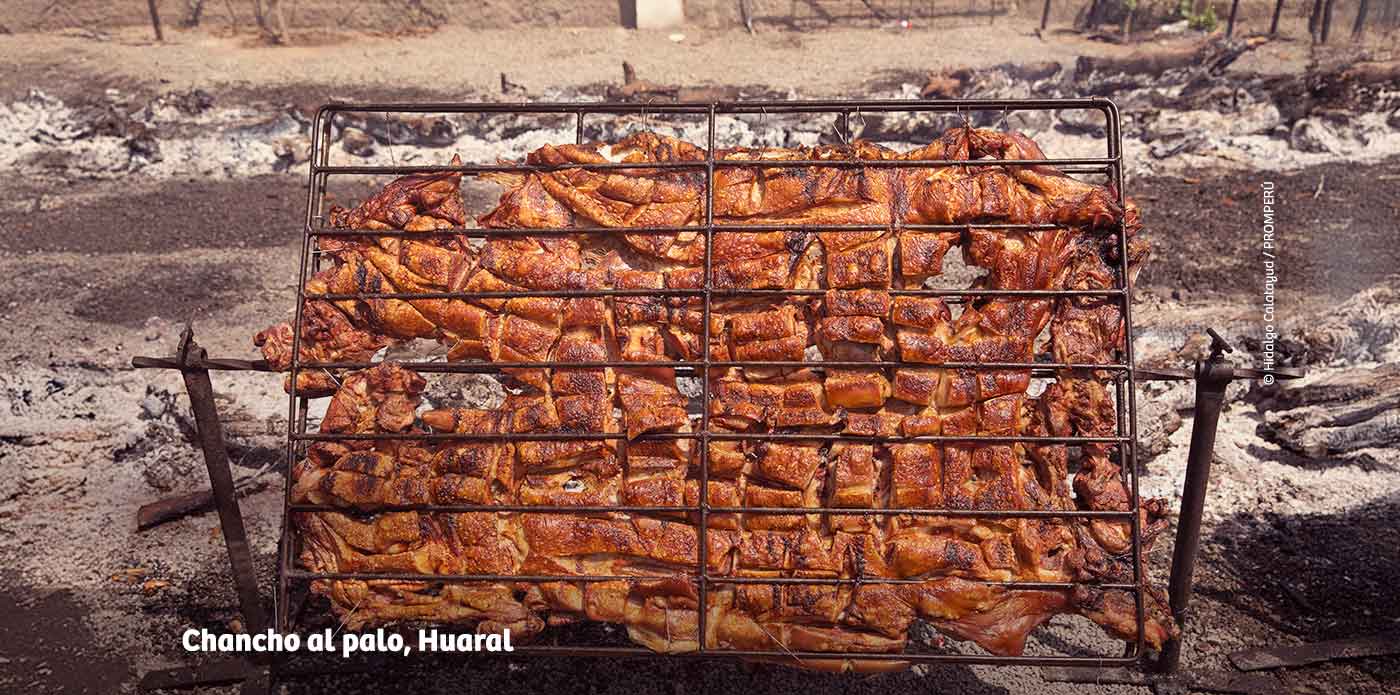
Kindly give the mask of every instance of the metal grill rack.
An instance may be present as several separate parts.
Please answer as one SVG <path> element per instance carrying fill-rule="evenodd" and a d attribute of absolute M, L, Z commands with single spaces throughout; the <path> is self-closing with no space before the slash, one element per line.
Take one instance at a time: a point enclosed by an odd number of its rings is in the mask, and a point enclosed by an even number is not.
<path fill-rule="evenodd" d="M 296 375 L 305 371 L 363 369 L 374 362 L 307 363 L 299 359 L 304 300 L 560 297 L 620 297 L 641 295 L 701 299 L 703 309 L 701 345 L 709 346 L 712 301 L 732 296 L 785 297 L 822 294 L 821 290 L 739 290 L 712 288 L 712 251 L 715 232 L 804 231 L 885 231 L 885 225 L 716 225 L 713 214 L 715 170 L 727 167 L 755 167 L 754 160 L 715 160 L 714 151 L 730 144 L 716 140 L 717 118 L 798 114 L 811 118 L 830 117 L 841 140 L 848 140 L 852 117 L 895 112 L 935 112 L 965 118 L 978 112 L 1003 115 L 1019 111 L 1094 110 L 1104 116 L 1102 157 L 1038 160 L 762 160 L 762 167 L 916 168 L 1051 165 L 1067 173 L 1103 175 L 1124 204 L 1119 113 L 1106 99 L 1049 100 L 736 102 L 699 104 L 424 104 L 326 105 L 313 122 L 307 206 L 297 290 L 288 415 L 287 460 L 301 460 L 307 442 L 356 439 L 535 441 L 626 439 L 622 433 L 380 434 L 338 434 L 307 431 L 308 400 L 295 391 Z M 695 289 L 554 291 L 310 294 L 304 290 L 307 278 L 318 269 L 317 237 L 404 236 L 419 232 L 331 229 L 325 226 L 327 190 L 333 178 L 370 175 L 386 177 L 454 171 L 467 175 L 575 170 L 641 169 L 703 172 L 706 194 L 703 225 L 683 227 L 626 227 L 627 235 L 697 232 L 705 235 L 704 286 Z M 383 508 L 424 512 L 495 512 L 572 514 L 689 512 L 699 516 L 698 558 L 694 571 L 683 576 L 698 586 L 698 634 L 704 635 L 709 587 L 750 583 L 763 585 L 917 583 L 910 579 L 716 576 L 707 570 L 707 519 L 711 513 L 776 514 L 906 515 L 985 518 L 1103 518 L 1130 522 L 1133 581 L 1095 586 L 1128 591 L 1134 595 L 1138 632 L 1123 655 L 1052 655 L 1003 656 L 906 650 L 900 653 L 843 653 L 717 649 L 704 645 L 681 656 L 725 656 L 796 660 L 843 656 L 862 660 L 1075 666 L 1124 666 L 1136 663 L 1144 653 L 1143 563 L 1134 444 L 1136 440 L 1132 346 L 1129 339 L 1111 364 L 1069 364 L 1050 362 L 949 362 L 926 366 L 972 370 L 1028 369 L 1034 377 L 1052 377 L 1060 370 L 1096 370 L 1112 375 L 1117 413 L 1117 432 L 1111 437 L 957 436 L 863 436 L 793 432 L 761 433 L 710 432 L 710 370 L 731 367 L 785 367 L 885 369 L 906 364 L 892 361 L 840 362 L 716 361 L 704 347 L 702 360 L 641 362 L 400 362 L 402 367 L 423 372 L 492 373 L 521 368 L 669 368 L 700 379 L 698 428 L 692 432 L 650 433 L 631 440 L 686 439 L 699 443 L 699 490 L 709 490 L 709 442 L 728 440 L 848 441 L 862 443 L 973 443 L 1108 444 L 1114 447 L 1130 493 L 1129 511 L 799 508 L 711 506 L 703 493 L 697 506 L 412 505 Z M 338 120 L 350 116 L 452 114 L 574 117 L 577 142 L 583 142 L 588 117 L 704 118 L 706 159 L 693 162 L 568 164 L 561 166 L 474 163 L 457 166 L 340 166 L 331 164 L 332 135 Z M 294 503 L 289 465 L 275 607 L 277 630 L 291 630 L 290 600 L 293 584 L 319 579 L 389 580 L 459 582 L 577 583 L 675 578 L 675 574 L 646 576 L 414 575 L 309 572 L 294 565 L 296 537 L 285 520 L 294 513 L 337 509 L 327 506 Z M 1116 288 L 1101 290 L 993 290 L 895 289 L 890 295 L 942 297 L 954 302 L 994 296 L 1053 298 L 1076 296 L 1106 297 L 1120 302 L 1127 335 L 1132 336 L 1127 240 L 1120 230 Z M 602 226 L 548 229 L 456 229 L 431 232 L 473 239 L 524 235 L 537 236 L 615 234 L 622 230 Z M 516 647 L 521 654 L 655 655 L 641 646 L 584 646 L 540 642 Z M 1058 228 L 1048 224 L 910 225 L 899 227 L 909 231 L 1042 231 Z M 984 583 L 1011 589 L 1071 590 L 1075 583 L 1009 581 Z"/>
<path fill-rule="evenodd" d="M 1179 623 L 1186 621 L 1216 428 L 1227 386 L 1235 379 L 1297 379 L 1303 371 L 1284 368 L 1262 370 L 1231 365 L 1224 356 L 1232 348 L 1212 330 L 1212 354 L 1192 370 L 1133 367 L 1130 275 L 1125 272 L 1126 240 L 1120 232 L 1116 288 L 1095 291 L 896 289 L 889 294 L 944 297 L 951 302 L 990 296 L 1058 297 L 1103 296 L 1120 301 L 1127 340 L 1112 364 L 998 363 L 943 363 L 933 368 L 1022 369 L 1037 377 L 1052 377 L 1061 370 L 1098 370 L 1112 374 L 1118 427 L 1112 437 L 851 437 L 793 432 L 755 434 L 708 431 L 709 393 L 702 391 L 698 432 L 645 434 L 644 439 L 685 438 L 701 443 L 701 484 L 708 484 L 708 442 L 726 439 L 813 440 L 872 442 L 979 442 L 1102 443 L 1114 446 L 1131 495 L 1129 512 L 979 511 L 974 510 L 716 507 L 704 499 L 695 507 L 568 507 L 448 505 L 400 507 L 420 511 L 590 514 L 617 511 L 763 514 L 922 515 L 988 518 L 1115 518 L 1131 522 L 1133 582 L 1096 586 L 1131 591 L 1135 597 L 1138 633 L 1121 656 L 1042 655 L 1009 657 L 923 651 L 894 654 L 720 650 L 705 648 L 677 656 L 759 657 L 772 659 L 852 657 L 872 661 L 1044 664 L 1042 674 L 1047 680 L 1148 685 L 1168 691 L 1262 692 L 1277 684 L 1265 675 L 1179 669 L 1181 639 L 1169 640 L 1150 670 L 1144 670 L 1143 597 L 1144 578 L 1134 448 L 1136 440 L 1134 386 L 1138 380 L 1195 380 L 1195 414 L 1168 589 L 1169 609 Z M 530 114 L 556 119 L 574 117 L 576 141 L 584 141 L 585 118 L 672 115 L 703 119 L 708 156 L 704 161 L 640 167 L 704 170 L 707 186 L 706 223 L 701 227 L 627 229 L 627 233 L 701 232 L 706 236 L 705 284 L 699 289 L 651 290 L 608 290 L 568 293 L 568 297 L 649 295 L 700 298 L 707 315 L 714 297 L 814 294 L 809 290 L 729 290 L 710 287 L 711 250 L 715 231 L 784 230 L 782 225 L 715 226 L 711 211 L 714 170 L 741 164 L 714 160 L 717 118 L 784 113 L 834 117 L 835 133 L 848 141 L 851 116 L 893 112 L 936 112 L 966 119 L 968 114 L 1081 109 L 1103 113 L 1105 153 L 1100 157 L 1033 161 L 997 160 L 903 163 L 847 161 L 764 161 L 762 166 L 994 166 L 1047 163 L 1069 173 L 1102 175 L 1123 200 L 1121 135 L 1117 108 L 1105 99 L 987 101 L 850 101 L 683 104 L 447 104 L 329 105 L 318 111 L 312 130 L 313 147 L 297 296 L 296 324 L 300 326 L 306 277 L 318 267 L 314 239 L 331 236 L 404 236 L 407 232 L 335 230 L 322 226 L 328 184 L 332 177 L 460 171 L 465 174 L 541 170 L 548 167 L 503 165 L 429 166 L 332 166 L 329 157 L 334 120 L 349 114 Z M 244 623 L 254 635 L 269 627 L 233 482 L 210 376 L 211 371 L 278 371 L 265 361 L 209 358 L 187 327 L 173 357 L 134 357 L 133 367 L 180 370 L 186 383 Z M 338 660 L 309 668 L 275 656 L 256 655 L 146 673 L 140 684 L 143 691 L 241 682 L 243 693 L 270 693 L 275 680 L 355 670 Z M 286 523 L 289 513 L 332 508 L 292 503 L 289 467 L 274 600 L 276 629 L 294 628 L 290 587 L 315 579 L 359 578 L 422 581 L 425 575 L 315 574 L 293 566 L 295 540 Z M 708 383 L 709 370 L 733 365 L 888 368 L 897 362 L 731 362 L 711 360 L 708 351 L 700 361 L 568 363 L 571 368 L 626 368 L 668 367 Z M 707 573 L 703 534 L 695 571 L 689 575 L 705 602 L 709 584 L 806 584 L 903 583 L 911 580 L 717 577 Z M 405 435 L 333 435 L 307 432 L 309 400 L 294 391 L 289 395 L 287 454 L 295 462 L 309 441 L 352 438 L 391 439 Z M 520 646 L 515 653 L 578 656 L 661 656 L 643 648 L 560 641 Z M 437 433 L 407 436 L 417 439 L 549 440 L 623 438 L 620 434 L 561 433 L 480 435 Z M 558 363 L 441 363 L 400 363 L 421 372 L 493 373 L 512 368 L 553 366 Z M 561 295 L 557 292 L 514 292 L 322 295 L 318 298 L 499 298 Z M 435 581 L 585 582 L 646 577 L 436 575 Z M 479 239 L 512 235 L 607 234 L 611 229 L 463 229 L 438 232 Z M 363 363 L 305 364 L 293 361 L 292 371 L 353 369 L 371 366 Z M 1067 589 L 1076 585 L 1040 582 L 986 582 L 1006 588 Z M 1048 225 L 976 225 L 977 229 L 1046 230 Z M 639 168 L 634 163 L 562 166 L 575 169 Z M 802 231 L 871 229 L 871 227 L 802 225 Z M 907 225 L 905 229 L 964 230 L 960 225 Z M 188 513 L 184 501 L 158 513 Z M 706 619 L 703 602 L 697 620 Z"/>

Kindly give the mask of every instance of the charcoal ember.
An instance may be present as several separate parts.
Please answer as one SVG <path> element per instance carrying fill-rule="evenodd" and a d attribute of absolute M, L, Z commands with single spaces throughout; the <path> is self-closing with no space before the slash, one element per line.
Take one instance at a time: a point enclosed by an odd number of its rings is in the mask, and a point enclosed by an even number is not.
<path fill-rule="evenodd" d="M 1292 148 L 1303 152 L 1320 153 L 1338 153 L 1343 151 L 1345 147 L 1343 139 L 1334 128 L 1321 119 L 1315 118 L 1304 118 L 1295 123 L 1290 133 L 1290 144 Z"/>
<path fill-rule="evenodd" d="M 310 154 L 310 141 L 307 137 L 299 135 L 277 139 L 274 145 L 274 151 L 278 158 L 280 170 L 284 171 L 295 165 L 308 161 Z"/>
<path fill-rule="evenodd" d="M 341 130 L 341 141 L 342 147 L 346 152 L 359 157 L 371 157 L 376 151 L 374 139 L 367 133 L 359 128 L 347 127 Z"/>
<path fill-rule="evenodd" d="M 1200 134 L 1174 134 L 1153 142 L 1149 147 L 1149 154 L 1156 159 L 1166 159 L 1184 153 L 1190 153 L 1198 151 L 1208 144 L 1207 138 Z"/>
<path fill-rule="evenodd" d="M 1138 439 L 1137 456 L 1140 461 L 1147 462 L 1166 452 L 1171 447 L 1170 436 L 1183 425 L 1183 419 L 1171 403 L 1155 399 L 1138 399 Z"/>
<path fill-rule="evenodd" d="M 215 101 L 213 95 L 199 88 L 195 88 L 182 92 L 171 92 L 163 97 L 163 101 L 170 104 L 187 116 L 199 115 L 212 107 Z"/>
<path fill-rule="evenodd" d="M 1034 111 L 1019 111 L 1011 112 L 1006 118 L 1004 127 L 1033 134 L 1043 132 L 1050 129 L 1053 124 L 1053 116 L 1048 112 L 1040 110 Z"/>
<path fill-rule="evenodd" d="M 125 141 L 125 145 L 134 159 L 140 158 L 148 162 L 158 162 L 163 159 L 159 142 L 153 130 L 142 128 Z"/>
<path fill-rule="evenodd" d="M 1064 109 L 1056 112 L 1057 128 L 1066 132 L 1091 135 L 1095 137 L 1103 137 L 1105 125 L 1105 117 L 1103 113 L 1087 109 Z"/>
<path fill-rule="evenodd" d="M 1013 77 L 1019 80 L 1034 82 L 1051 78 L 1060 74 L 1064 68 L 1058 61 L 1048 60 L 1022 63 L 1012 63 L 1000 67 L 1004 69 Z"/>
<path fill-rule="evenodd" d="M 942 114 L 927 112 L 889 112 L 891 113 L 868 114 L 863 116 L 865 124 L 861 131 L 861 137 L 878 141 L 924 141 L 933 139 L 949 125 Z"/>

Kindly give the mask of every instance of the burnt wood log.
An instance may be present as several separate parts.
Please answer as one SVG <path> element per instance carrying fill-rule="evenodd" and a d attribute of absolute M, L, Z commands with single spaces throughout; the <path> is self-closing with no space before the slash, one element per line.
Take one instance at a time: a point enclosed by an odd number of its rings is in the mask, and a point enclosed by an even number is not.
<path fill-rule="evenodd" d="M 1076 78 L 1081 80 L 1091 74 L 1123 74 L 1142 75 L 1155 77 L 1174 69 L 1197 67 L 1208 72 L 1217 73 L 1223 70 L 1245 53 L 1263 43 L 1266 39 L 1252 39 L 1248 41 L 1231 41 L 1217 35 L 1189 45 L 1162 50 L 1141 50 L 1122 57 L 1102 57 L 1080 56 L 1076 62 Z"/>
<path fill-rule="evenodd" d="M 1355 368 L 1326 375 L 1319 379 L 1290 384 L 1280 389 L 1274 399 L 1274 408 L 1265 413 L 1262 434 L 1291 450 L 1312 457 L 1341 454 L 1368 448 L 1392 447 L 1400 443 L 1400 365 L 1390 364 L 1377 368 Z"/>
<path fill-rule="evenodd" d="M 1363 61 L 1354 63 L 1313 69 L 1301 75 L 1284 75 L 1265 80 L 1262 86 L 1265 93 L 1269 94 L 1279 109 L 1285 123 L 1290 124 L 1320 109 L 1365 110 L 1377 103 L 1378 95 L 1386 86 L 1400 82 L 1400 61 Z"/>
<path fill-rule="evenodd" d="M 737 100 L 741 96 L 740 89 L 732 87 L 686 87 L 677 85 L 657 83 L 638 77 L 634 67 L 628 62 L 623 61 L 622 65 L 623 71 L 623 84 L 619 86 L 607 85 L 606 92 L 608 98 L 625 101 L 663 101 L 700 102 Z"/>

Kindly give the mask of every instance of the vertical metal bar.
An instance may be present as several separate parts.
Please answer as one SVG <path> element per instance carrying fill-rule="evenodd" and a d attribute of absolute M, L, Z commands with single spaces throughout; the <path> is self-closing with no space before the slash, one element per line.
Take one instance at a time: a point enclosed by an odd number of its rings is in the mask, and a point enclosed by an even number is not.
<path fill-rule="evenodd" d="M 1119 446 L 1121 464 L 1124 472 L 1130 474 L 1131 541 L 1135 590 L 1134 599 L 1137 628 L 1136 642 L 1138 655 L 1142 654 L 1146 646 L 1144 592 L 1145 578 L 1143 569 L 1139 485 L 1136 469 L 1136 448 L 1137 438 L 1133 336 L 1131 309 L 1132 281 L 1128 258 L 1127 229 L 1120 223 L 1118 232 L 1119 242 L 1119 263 L 1122 315 L 1124 330 L 1124 363 L 1126 367 L 1127 412 L 1129 441 Z M 1122 165 L 1121 120 L 1116 104 L 1105 98 L 1103 110 L 1106 120 L 1108 155 L 1113 161 L 1110 170 L 1120 209 L 1126 209 L 1125 182 Z"/>
<path fill-rule="evenodd" d="M 697 617 L 698 651 L 706 651 L 708 599 L 708 518 L 710 505 L 708 495 L 710 432 L 709 427 L 711 359 L 710 345 L 712 301 L 713 244 L 715 231 L 714 218 L 714 163 L 716 120 L 716 105 L 711 101 L 707 115 L 705 242 L 703 265 L 702 356 L 702 402 L 700 448 L 700 488 L 698 498 L 700 509 L 700 527 L 698 556 L 699 612 Z"/>
<path fill-rule="evenodd" d="M 1045 0 L 1040 25 L 1040 30 L 1043 31 L 1047 28 L 1049 15 L 1051 10 L 1051 0 Z"/>
<path fill-rule="evenodd" d="M 1320 40 L 1322 44 L 1326 44 L 1329 38 L 1334 6 L 1334 0 L 1324 0 L 1322 18 Z"/>
<path fill-rule="evenodd" d="M 254 634 L 265 632 L 267 624 L 257 584 L 257 577 L 231 474 L 227 451 L 208 370 L 190 366 L 188 358 L 193 356 L 196 364 L 206 357 L 205 351 L 194 343 L 190 332 L 187 328 L 181 340 L 180 356 L 182 364 L 181 371 L 195 418 L 200 443 L 210 480 L 212 493 L 229 559 L 241 612 L 249 633 Z"/>
<path fill-rule="evenodd" d="M 1232 0 L 1232 2 L 1227 24 L 1227 30 L 1226 37 L 1228 38 L 1232 37 L 1235 25 L 1240 0 Z"/>
<path fill-rule="evenodd" d="M 1284 4 L 1284 0 L 1277 0 L 1275 6 L 1271 22 L 1269 33 L 1270 36 L 1274 36 L 1277 34 L 1280 17 Z"/>
<path fill-rule="evenodd" d="M 584 129 L 584 119 L 586 111 L 582 109 L 576 112 L 576 144 L 583 145 Z"/>
<path fill-rule="evenodd" d="M 1195 407 L 1189 452 L 1168 589 L 1169 608 L 1178 625 L 1184 628 L 1192 587 L 1194 567 L 1199 545 L 1204 502 L 1206 497 L 1217 427 L 1226 389 L 1232 379 L 1233 369 L 1216 354 L 1210 360 L 1197 364 Z M 1164 672 L 1174 672 L 1180 663 L 1181 641 L 1179 637 L 1165 644 L 1157 667 Z"/>
<path fill-rule="evenodd" d="M 298 418 L 298 405 L 305 412 L 305 399 L 298 396 L 297 383 L 300 372 L 300 351 L 305 299 L 304 289 L 311 257 L 312 228 L 320 214 L 326 183 L 326 175 L 316 173 L 316 167 L 328 165 L 328 146 L 335 113 L 324 108 L 318 112 L 312 126 L 312 147 L 308 167 L 309 171 L 307 202 L 295 299 L 292 348 L 288 392 L 288 439 L 286 449 L 287 462 L 284 483 L 283 515 L 278 574 L 278 588 L 275 599 L 277 630 L 281 632 L 289 631 L 289 584 L 286 573 L 291 567 L 293 538 L 290 532 L 293 481 L 292 474 L 299 456 L 300 441 L 297 437 L 306 420 Z"/>

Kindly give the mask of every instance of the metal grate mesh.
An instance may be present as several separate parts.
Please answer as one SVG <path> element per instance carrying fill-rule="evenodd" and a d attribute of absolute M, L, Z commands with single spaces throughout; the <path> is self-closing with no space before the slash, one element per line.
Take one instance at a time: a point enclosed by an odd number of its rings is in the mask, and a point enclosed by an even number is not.
<path fill-rule="evenodd" d="M 712 301 L 728 297 L 821 295 L 823 290 L 712 289 L 712 254 L 715 231 L 886 231 L 887 225 L 716 225 L 714 218 L 714 171 L 724 167 L 754 167 L 754 160 L 715 160 L 717 118 L 745 115 L 803 114 L 809 117 L 831 116 L 844 141 L 852 115 L 931 111 L 959 116 L 1037 111 L 1089 110 L 1105 116 L 1103 157 L 1035 160 L 763 160 L 762 167 L 881 167 L 912 168 L 1051 165 L 1066 173 L 1104 175 L 1124 205 L 1120 119 L 1112 101 L 1097 99 L 752 102 L 694 104 L 632 104 L 606 103 L 326 105 L 313 121 L 311 159 L 292 348 L 287 449 L 289 461 L 301 460 L 308 442 L 357 439 L 536 441 L 627 439 L 626 433 L 448 433 L 354 434 L 307 432 L 308 399 L 296 391 L 298 372 L 322 370 L 334 372 L 372 367 L 372 362 L 311 363 L 300 360 L 304 300 L 372 299 L 505 299 L 521 297 L 605 297 L 650 296 L 702 298 L 703 359 L 686 361 L 508 362 L 406 361 L 399 365 L 419 372 L 496 374 L 516 368 L 674 368 L 677 374 L 698 377 L 702 383 L 698 431 L 645 433 L 631 440 L 686 439 L 699 442 L 699 490 L 709 490 L 709 442 L 728 440 L 848 441 L 861 443 L 1026 442 L 1057 444 L 1101 443 L 1114 446 L 1131 497 L 1127 511 L 1001 510 L 803 507 L 796 513 L 856 516 L 933 515 L 954 518 L 1097 518 L 1130 522 L 1133 583 L 1095 583 L 1094 587 L 1132 592 L 1136 606 L 1137 636 L 1122 656 L 1039 655 L 1013 656 L 917 651 L 913 642 L 901 653 L 850 653 L 715 649 L 700 639 L 698 650 L 680 656 L 730 656 L 796 660 L 848 657 L 860 660 L 1103 666 L 1135 664 L 1144 652 L 1144 578 L 1134 446 L 1136 434 L 1127 239 L 1120 226 L 1116 288 L 1099 290 L 888 289 L 891 296 L 943 297 L 954 301 L 996 296 L 1056 298 L 1078 296 L 1109 297 L 1120 301 L 1126 339 L 1113 363 L 999 362 L 946 362 L 927 366 L 973 370 L 1019 369 L 1045 379 L 1062 370 L 1094 370 L 1112 373 L 1118 429 L 1109 437 L 963 436 L 866 436 L 839 434 L 710 432 L 710 370 L 731 367 L 797 367 L 881 369 L 907 365 L 898 361 L 712 361 L 709 348 Z M 410 117 L 424 114 L 501 115 L 576 119 L 576 142 L 583 143 L 587 117 L 684 115 L 704 119 L 706 159 L 693 162 L 650 162 L 639 168 L 697 170 L 705 173 L 704 224 L 698 227 L 627 227 L 626 234 L 697 232 L 705 234 L 704 285 L 696 289 L 315 294 L 305 291 L 307 278 L 319 268 L 317 237 L 401 237 L 423 232 L 331 229 L 324 224 L 328 185 L 334 177 L 460 172 L 467 176 L 489 173 L 638 169 L 635 163 L 568 164 L 557 166 L 509 164 L 342 166 L 330 164 L 333 126 L 348 115 Z M 705 635 L 709 586 L 726 584 L 815 585 L 919 583 L 921 579 L 714 576 L 707 568 L 709 514 L 794 514 L 792 507 L 714 506 L 703 492 L 695 506 L 388 505 L 382 511 L 555 513 L 566 514 L 690 512 L 699 515 L 698 562 L 687 578 L 698 586 L 698 635 Z M 677 575 L 442 575 L 310 572 L 295 566 L 296 535 L 287 521 L 293 512 L 344 511 L 336 506 L 294 503 L 289 465 L 278 569 L 277 629 L 291 630 L 290 596 L 293 584 L 319 579 L 348 580 L 563 582 L 575 583 L 672 578 Z M 521 654 L 618 655 L 657 655 L 644 647 L 543 643 L 517 646 Z M 538 236 L 618 233 L 614 228 L 578 227 L 550 229 L 455 229 L 430 232 L 479 239 L 517 235 Z M 1060 228 L 1050 224 L 902 224 L 901 231 L 1036 230 Z M 1070 590 L 1075 582 L 980 581 L 1009 589 Z"/>

